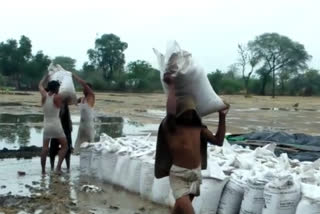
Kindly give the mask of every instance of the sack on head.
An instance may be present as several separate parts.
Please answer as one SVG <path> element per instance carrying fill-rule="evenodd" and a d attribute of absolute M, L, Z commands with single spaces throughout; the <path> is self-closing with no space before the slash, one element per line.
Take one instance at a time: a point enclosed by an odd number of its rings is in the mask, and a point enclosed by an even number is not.
<path fill-rule="evenodd" d="M 224 103 L 220 97 L 216 94 L 211 85 L 203 68 L 195 62 L 196 61 L 192 58 L 192 54 L 186 51 L 181 49 L 177 42 L 173 42 L 167 46 L 167 50 L 165 56 L 157 50 L 153 49 L 159 63 L 160 75 L 161 83 L 166 94 L 167 92 L 167 86 L 163 79 L 164 73 L 169 72 L 173 73 L 176 79 L 176 96 L 184 96 L 189 95 L 193 96 L 196 104 L 196 108 L 198 112 L 202 117 L 209 114 L 223 109 L 226 107 Z"/>

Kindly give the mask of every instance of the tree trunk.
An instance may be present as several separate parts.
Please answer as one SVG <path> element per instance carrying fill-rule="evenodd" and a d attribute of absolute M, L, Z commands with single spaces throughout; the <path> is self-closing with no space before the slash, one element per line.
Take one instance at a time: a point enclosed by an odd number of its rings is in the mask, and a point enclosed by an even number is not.
<path fill-rule="evenodd" d="M 264 97 L 265 93 L 265 89 L 267 81 L 267 76 L 263 76 L 262 79 L 262 85 L 260 93 L 260 95 L 263 95 Z"/>
<path fill-rule="evenodd" d="M 107 69 L 103 68 L 102 67 L 103 76 L 106 81 L 108 80 Z"/>
<path fill-rule="evenodd" d="M 109 76 L 108 74 L 109 79 L 112 79 L 114 70 L 114 67 L 113 66 L 110 62 L 109 67 L 110 67 Z"/>
<path fill-rule="evenodd" d="M 16 74 L 15 80 L 16 82 L 16 90 L 20 90 L 21 88 L 20 79 L 19 74 Z"/>
<path fill-rule="evenodd" d="M 281 80 L 281 95 L 284 95 L 285 93 L 285 85 L 284 80 Z"/>
<path fill-rule="evenodd" d="M 275 98 L 275 69 L 272 70 L 273 77 L 272 80 L 273 78 L 272 91 L 272 98 Z"/>
<path fill-rule="evenodd" d="M 249 78 L 248 76 L 245 80 L 245 83 L 246 95 L 249 95 Z"/>

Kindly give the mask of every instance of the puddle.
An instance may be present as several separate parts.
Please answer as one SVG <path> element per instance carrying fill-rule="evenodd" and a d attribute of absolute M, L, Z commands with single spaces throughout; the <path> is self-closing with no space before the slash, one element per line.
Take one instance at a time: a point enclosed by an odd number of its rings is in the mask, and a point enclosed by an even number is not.
<path fill-rule="evenodd" d="M 0 124 L 7 123 L 39 123 L 43 121 L 43 115 L 39 114 L 24 114 L 20 115 L 6 114 L 0 114 Z"/>
<path fill-rule="evenodd" d="M 21 115 L 5 114 L 0 114 L 0 150 L 4 148 L 11 149 L 18 149 L 22 146 L 35 146 L 42 147 L 43 130 L 43 115 L 39 114 L 25 114 Z M 146 124 L 146 125 L 134 122 L 122 117 L 117 117 L 97 116 L 95 120 L 95 141 L 99 141 L 101 134 L 105 133 L 112 137 L 117 137 L 133 135 L 146 135 L 150 133 L 155 134 L 158 128 L 158 124 Z M 72 116 L 73 128 L 72 135 L 73 145 L 74 145 L 78 132 L 80 117 L 79 115 Z"/>
<path fill-rule="evenodd" d="M 22 106 L 23 104 L 19 102 L 0 102 L 0 106 L 3 106 L 1 107 L 6 106 Z"/>
<path fill-rule="evenodd" d="M 233 111 L 242 112 L 244 112 L 249 111 L 247 112 L 254 111 L 278 111 L 295 112 L 320 112 L 320 110 L 316 109 L 307 109 L 291 108 L 275 108 L 277 107 L 271 108 L 266 108 L 262 107 L 264 108 L 255 108 L 239 109 L 233 109 Z"/>
<path fill-rule="evenodd" d="M 107 99 L 103 100 L 103 101 L 111 103 L 124 103 L 124 101 L 114 100 L 108 99 Z"/>
<path fill-rule="evenodd" d="M 112 213 L 116 214 L 131 213 L 150 214 L 148 213 L 159 214 L 165 214 L 170 212 L 168 208 L 160 206 L 144 200 L 138 195 L 126 191 L 121 188 L 102 182 L 98 180 L 86 177 L 80 175 L 79 166 L 79 156 L 71 156 L 71 169 L 70 173 L 65 173 L 61 176 L 57 176 L 49 171 L 49 165 L 47 161 L 47 175 L 42 177 L 40 169 L 40 158 L 33 158 L 29 160 L 22 160 L 10 159 L 0 160 L 0 172 L 6 171 L 6 173 L 0 173 L 0 213 L 33 213 Z M 96 186 L 104 190 L 99 193 L 88 193 L 81 191 L 81 186 L 87 184 Z M 22 176 L 18 175 L 17 171 L 24 171 L 26 174 Z"/>

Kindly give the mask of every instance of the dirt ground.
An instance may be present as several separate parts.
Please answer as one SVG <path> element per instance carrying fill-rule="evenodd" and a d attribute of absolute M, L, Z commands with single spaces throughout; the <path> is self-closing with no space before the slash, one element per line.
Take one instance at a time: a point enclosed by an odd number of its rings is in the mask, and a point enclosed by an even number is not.
<path fill-rule="evenodd" d="M 0 172 L 7 171 L 0 176 L 0 213 L 17 213 L 23 210 L 27 213 L 105 213 L 126 214 L 169 213 L 168 209 L 143 200 L 137 196 L 109 185 L 103 184 L 93 180 L 79 181 L 78 163 L 73 162 L 72 174 L 59 178 L 49 175 L 44 179 L 44 186 L 40 186 L 43 180 L 40 174 L 40 162 L 38 157 L 31 160 L 25 160 L 5 159 L 0 162 Z M 224 100 L 231 104 L 231 109 L 227 117 L 227 133 L 245 133 L 264 130 L 283 131 L 291 133 L 303 133 L 315 135 L 319 135 L 320 123 L 320 97 L 275 97 L 277 98 L 254 96 L 248 99 L 241 96 L 221 96 Z M 158 124 L 165 115 L 165 108 L 166 96 L 162 94 L 103 93 L 96 93 L 96 102 L 95 111 L 100 114 L 125 117 L 131 120 L 145 124 Z M 16 95 L 0 94 L 0 113 L 18 114 L 43 113 L 40 104 L 40 94 L 32 91 L 31 95 Z M 79 189 L 81 185 L 86 183 L 92 184 L 102 187 L 104 191 L 100 193 L 82 193 Z M 214 133 L 218 122 L 217 113 L 204 117 L 204 121 Z M 17 176 L 17 170 L 30 170 L 32 177 L 28 172 L 25 179 Z M 71 114 L 79 116 L 79 109 L 75 106 L 71 106 Z M 29 191 L 29 195 L 23 194 Z"/>
<path fill-rule="evenodd" d="M 246 133 L 254 131 L 268 130 L 283 131 L 294 133 L 303 133 L 315 135 L 319 135 L 320 121 L 320 97 L 279 97 L 273 98 L 266 96 L 252 96 L 250 99 L 240 95 L 220 96 L 226 101 L 231 104 L 231 109 L 227 118 L 227 132 L 232 133 Z M 119 116 L 126 117 L 132 120 L 146 124 L 159 124 L 165 113 L 166 96 L 162 94 L 112 93 L 96 93 L 96 112 L 112 116 Z M 17 95 L 0 95 L 0 113 L 43 113 L 40 104 L 40 94 L 35 92 L 31 96 Z M 204 121 L 214 132 L 218 122 L 217 113 L 204 117 Z M 79 114 L 79 110 L 76 106 L 72 106 L 71 109 L 72 114 Z M 19 105 L 14 106 L 6 106 L 4 104 L 12 102 Z M 81 97 L 81 92 L 77 94 Z"/>

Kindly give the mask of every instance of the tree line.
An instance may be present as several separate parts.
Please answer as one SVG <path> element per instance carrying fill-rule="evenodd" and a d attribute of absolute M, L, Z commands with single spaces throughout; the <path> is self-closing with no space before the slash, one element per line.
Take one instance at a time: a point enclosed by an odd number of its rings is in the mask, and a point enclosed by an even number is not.
<path fill-rule="evenodd" d="M 138 60 L 130 62 L 126 64 L 124 51 L 128 48 L 128 44 L 120 40 L 118 36 L 114 34 L 105 34 L 95 40 L 94 47 L 87 50 L 88 61 L 84 63 L 81 69 L 76 69 L 76 60 L 67 56 L 59 56 L 52 58 L 40 51 L 32 55 L 32 44 L 30 39 L 23 35 L 19 41 L 12 39 L 7 40 L 0 43 L 0 87 L 10 87 L 19 90 L 36 90 L 38 83 L 42 77 L 47 72 L 47 68 L 50 63 L 59 64 L 67 70 L 77 73 L 93 85 L 95 90 L 106 91 L 145 92 L 161 92 L 162 88 L 159 71 L 151 66 L 151 64 L 144 60 Z M 320 75 L 319 70 L 308 67 L 308 62 L 311 58 L 302 44 L 296 42 L 285 36 L 274 33 L 266 33 L 258 36 L 246 44 L 239 44 L 237 48 L 238 56 L 238 60 L 230 65 L 225 71 L 217 69 L 215 71 L 208 73 L 208 78 L 211 84 L 216 91 L 221 94 L 243 94 L 248 95 L 252 94 L 261 95 L 300 95 L 305 96 L 320 95 Z"/>

